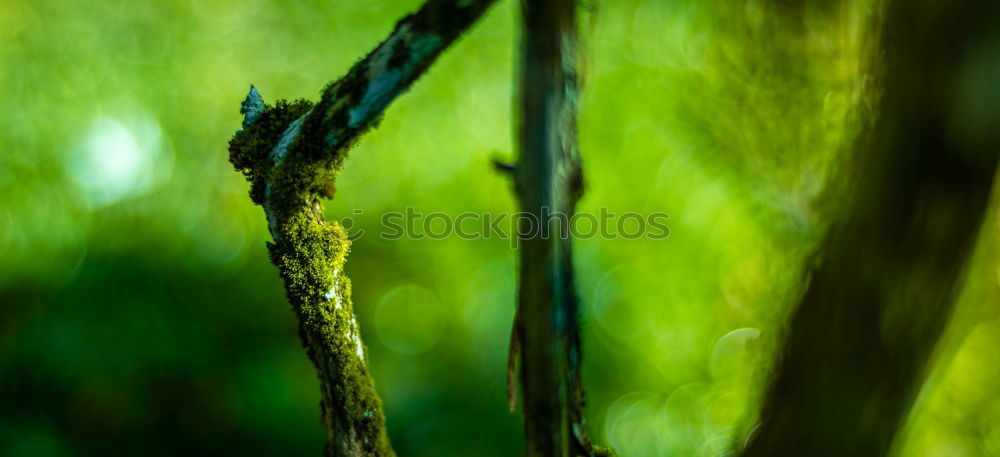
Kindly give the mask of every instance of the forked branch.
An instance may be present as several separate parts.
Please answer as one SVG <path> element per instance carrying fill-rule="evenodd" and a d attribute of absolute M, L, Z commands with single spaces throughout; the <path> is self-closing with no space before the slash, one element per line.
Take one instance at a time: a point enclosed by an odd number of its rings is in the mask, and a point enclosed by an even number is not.
<path fill-rule="evenodd" d="M 230 161 L 251 182 L 250 198 L 264 208 L 273 242 L 268 244 L 271 260 L 277 266 L 285 284 L 287 296 L 298 319 L 302 342 L 319 375 L 322 398 L 322 421 L 328 433 L 326 456 L 394 456 L 387 436 L 381 404 L 369 373 L 350 294 L 350 282 L 343 270 L 350 244 L 344 229 L 335 221 L 325 221 L 322 200 L 333 196 L 333 182 L 352 145 L 379 120 L 387 106 L 431 66 L 435 59 L 484 13 L 494 0 L 430 0 L 417 12 L 400 20 L 389 37 L 350 69 L 347 75 L 325 87 L 319 103 L 279 101 L 272 106 L 266 105 L 254 87 L 240 109 L 244 116 L 243 127 L 230 142 Z"/>

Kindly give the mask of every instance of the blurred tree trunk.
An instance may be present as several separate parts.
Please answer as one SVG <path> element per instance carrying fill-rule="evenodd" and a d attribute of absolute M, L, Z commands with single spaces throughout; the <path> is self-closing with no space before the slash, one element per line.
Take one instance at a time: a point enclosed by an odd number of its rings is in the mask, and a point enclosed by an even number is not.
<path fill-rule="evenodd" d="M 763 404 L 762 423 L 751 438 L 744 456 L 884 456 L 922 383 L 929 357 L 948 319 L 963 270 L 984 215 L 1000 148 L 999 106 L 982 101 L 983 92 L 998 83 L 996 46 L 987 47 L 991 33 L 995 44 L 999 2 L 993 0 L 958 3 L 920 0 L 907 2 L 891 1 L 885 16 L 883 43 L 885 51 L 883 90 L 879 113 L 856 160 L 858 178 L 847 195 L 845 221 L 833 229 L 799 307 L 791 319 L 785 347 Z M 991 58 L 993 65 L 980 65 Z"/>
<path fill-rule="evenodd" d="M 578 47 L 576 0 L 522 0 L 523 17 L 519 86 L 520 94 L 519 157 L 513 169 L 514 182 L 523 217 L 519 220 L 520 280 L 518 313 L 512 339 L 512 358 L 520 345 L 521 377 L 525 421 L 526 455 L 550 457 L 592 455 L 594 451 L 587 437 L 582 412 L 584 404 L 580 376 L 580 339 L 578 322 L 578 302 L 574 285 L 569 221 L 583 190 L 580 155 L 576 145 L 576 124 Z"/>

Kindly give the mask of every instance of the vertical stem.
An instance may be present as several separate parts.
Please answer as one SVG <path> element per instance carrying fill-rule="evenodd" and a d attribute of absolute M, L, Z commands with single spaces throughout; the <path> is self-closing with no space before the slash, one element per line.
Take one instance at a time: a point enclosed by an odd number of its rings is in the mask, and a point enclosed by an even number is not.
<path fill-rule="evenodd" d="M 520 71 L 519 159 L 514 168 L 515 188 L 523 216 L 519 221 L 520 261 L 519 308 L 514 337 L 520 339 L 521 380 L 525 420 L 526 455 L 547 457 L 589 455 L 593 451 L 585 433 L 582 413 L 583 394 L 579 379 L 580 343 L 578 324 L 578 302 L 574 286 L 569 223 L 583 189 L 580 156 L 576 146 L 577 62 L 576 0 L 524 0 Z"/>
<path fill-rule="evenodd" d="M 922 382 L 928 359 L 950 315 L 955 292 L 984 215 L 996 165 L 1000 111 L 997 106 L 976 106 L 985 109 L 973 123 L 961 116 L 972 107 L 958 102 L 970 78 L 995 81 L 998 74 L 974 73 L 997 68 L 982 66 L 982 59 L 997 59 L 981 47 L 1000 14 L 996 1 L 980 1 L 956 5 L 930 0 L 890 2 L 884 30 L 885 66 L 884 93 L 869 142 L 858 157 L 860 177 L 845 198 L 851 205 L 844 223 L 831 234 L 824 257 L 791 321 L 784 352 L 764 403 L 762 424 L 743 455 L 748 456 L 823 455 L 852 456 L 885 455 Z"/>

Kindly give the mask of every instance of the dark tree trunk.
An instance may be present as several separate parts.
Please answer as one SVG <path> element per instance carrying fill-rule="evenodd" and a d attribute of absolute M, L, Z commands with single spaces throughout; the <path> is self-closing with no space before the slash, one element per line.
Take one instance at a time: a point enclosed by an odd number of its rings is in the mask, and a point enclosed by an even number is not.
<path fill-rule="evenodd" d="M 885 456 L 924 378 L 928 359 L 949 317 L 961 274 L 983 219 L 1000 148 L 998 105 L 987 106 L 973 121 L 960 115 L 985 106 L 965 103 L 970 78 L 1000 82 L 995 63 L 1000 56 L 983 54 L 985 42 L 998 23 L 998 3 L 993 0 L 957 3 L 923 0 L 890 2 L 884 26 L 884 89 L 879 114 L 855 163 L 860 173 L 845 197 L 850 206 L 843 223 L 833 229 L 802 300 L 790 322 L 785 349 L 764 402 L 761 425 L 745 450 L 744 456 Z M 975 64 L 983 59 L 993 59 L 993 67 Z M 993 68 L 993 75 L 977 74 L 982 68 Z"/>
<path fill-rule="evenodd" d="M 577 296 L 574 287 L 569 222 L 583 189 L 580 156 L 576 146 L 577 52 L 576 0 L 526 1 L 522 3 L 523 19 L 519 88 L 520 93 L 519 158 L 513 170 L 516 191 L 524 217 L 519 221 L 520 273 L 519 305 L 511 351 L 521 348 L 521 380 L 525 420 L 526 455 L 552 457 L 590 455 L 594 452 L 584 430 L 582 389 L 579 377 L 580 351 Z"/>

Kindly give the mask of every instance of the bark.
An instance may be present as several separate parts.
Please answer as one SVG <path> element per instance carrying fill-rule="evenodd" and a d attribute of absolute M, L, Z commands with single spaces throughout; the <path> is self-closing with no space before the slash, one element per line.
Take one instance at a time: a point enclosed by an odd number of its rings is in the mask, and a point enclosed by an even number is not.
<path fill-rule="evenodd" d="M 268 244 L 271 260 L 277 266 L 285 284 L 287 296 L 298 319 L 302 342 L 317 370 L 322 396 L 322 421 L 328 433 L 326 456 L 394 456 L 386 431 L 381 404 L 367 369 L 365 348 L 362 344 L 350 294 L 350 281 L 343 272 L 350 243 L 343 228 L 335 221 L 325 221 L 322 200 L 333 196 L 333 182 L 352 144 L 377 122 L 389 104 L 429 68 L 436 58 L 484 13 L 494 0 L 430 0 L 416 13 L 401 19 L 390 36 L 350 69 L 346 76 L 326 86 L 318 103 L 280 101 L 268 107 L 254 87 L 240 109 L 244 116 L 243 128 L 230 142 L 230 160 L 251 182 L 251 199 L 263 207 L 274 242 Z"/>
<path fill-rule="evenodd" d="M 851 206 L 843 223 L 833 230 L 803 297 L 790 322 L 785 348 L 764 401 L 761 423 L 743 453 L 747 456 L 885 456 L 923 380 L 930 355 L 949 317 L 961 274 L 984 216 L 997 162 L 999 106 L 989 106 L 985 115 L 972 121 L 961 116 L 971 107 L 959 102 L 991 27 L 997 23 L 997 2 L 987 1 L 958 4 L 921 0 L 908 2 L 893 1 L 886 12 L 883 42 L 885 51 L 884 88 L 878 116 L 856 161 L 861 174 L 845 197 Z"/>
<path fill-rule="evenodd" d="M 574 288 L 571 241 L 568 222 L 583 191 L 581 163 L 576 143 L 577 65 L 576 0 L 524 1 L 519 90 L 520 95 L 519 158 L 511 171 L 522 213 L 529 216 L 519 220 L 520 280 L 518 312 L 512 333 L 512 359 L 520 352 L 526 446 L 526 455 L 548 457 L 588 455 L 605 451 L 593 448 L 586 434 L 583 413 L 583 393 L 580 382 L 580 343 L 577 295 Z"/>

